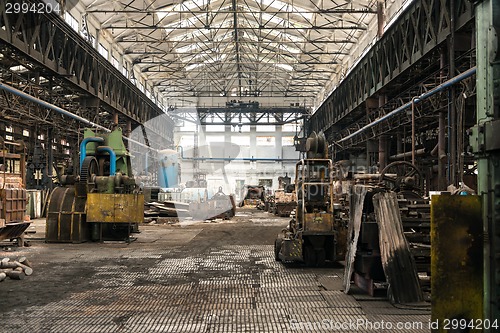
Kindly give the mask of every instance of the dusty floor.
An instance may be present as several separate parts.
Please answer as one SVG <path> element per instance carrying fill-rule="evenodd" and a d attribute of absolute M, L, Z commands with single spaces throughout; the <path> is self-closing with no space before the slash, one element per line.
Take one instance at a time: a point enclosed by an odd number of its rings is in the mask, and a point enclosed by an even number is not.
<path fill-rule="evenodd" d="M 248 210 L 238 210 L 237 217 L 230 221 L 181 225 L 142 225 L 136 241 L 130 244 L 122 243 L 47 244 L 43 242 L 44 221 L 36 221 L 31 229 L 37 232 L 31 236 L 31 247 L 17 248 L 0 242 L 0 258 L 27 256 L 34 266 L 34 274 L 21 281 L 7 279 L 0 283 L 0 333 L 21 332 L 37 333 L 62 332 L 66 333 L 81 332 L 312 332 L 320 331 L 363 332 L 428 332 L 429 308 L 414 309 L 395 307 L 383 299 L 373 299 L 362 294 L 346 295 L 341 291 L 342 265 L 338 264 L 323 268 L 307 268 L 300 265 L 286 266 L 274 260 L 273 244 L 275 236 L 288 222 L 288 218 L 277 218 L 264 212 Z"/>

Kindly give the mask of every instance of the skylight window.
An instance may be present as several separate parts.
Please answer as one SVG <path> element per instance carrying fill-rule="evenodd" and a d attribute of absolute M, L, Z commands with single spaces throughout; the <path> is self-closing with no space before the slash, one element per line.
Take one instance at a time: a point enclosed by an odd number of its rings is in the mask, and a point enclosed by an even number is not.
<path fill-rule="evenodd" d="M 205 7 L 209 4 L 210 0 L 198 0 L 194 1 L 190 0 L 192 1 L 185 1 L 179 4 L 173 5 L 174 6 L 170 5 L 162 8 L 156 13 L 160 21 L 161 20 L 166 17 L 168 17 L 172 15 L 179 14 L 176 12 L 183 11 L 187 11 Z"/>
<path fill-rule="evenodd" d="M 280 31 L 277 29 L 275 30 L 273 30 L 269 31 L 269 35 L 271 35 L 277 37 L 283 37 L 283 40 L 286 40 L 294 42 L 304 42 L 304 37 L 300 37 L 284 32 Z M 297 30 L 300 31 L 304 36 L 306 32 L 303 30 Z"/>
<path fill-rule="evenodd" d="M 187 71 L 190 71 L 202 65 L 202 64 L 197 63 L 195 64 L 191 64 L 185 67 L 186 72 Z"/>
<path fill-rule="evenodd" d="M 286 9 L 287 11 L 294 12 L 301 12 L 297 14 L 304 16 L 306 19 L 311 20 L 313 16 L 314 15 L 304 8 L 277 0 L 261 0 L 262 4 L 266 6 L 266 7 L 269 6 L 278 10 L 281 10 Z"/>
<path fill-rule="evenodd" d="M 291 65 L 279 63 L 277 64 L 274 65 L 278 67 L 279 67 L 288 71 L 293 71 L 293 67 Z"/>

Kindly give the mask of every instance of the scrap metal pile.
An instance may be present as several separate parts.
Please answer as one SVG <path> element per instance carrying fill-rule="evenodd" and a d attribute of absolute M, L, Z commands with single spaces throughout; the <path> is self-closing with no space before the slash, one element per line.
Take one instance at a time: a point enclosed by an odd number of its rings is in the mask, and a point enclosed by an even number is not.
<path fill-rule="evenodd" d="M 220 186 L 218 192 L 209 198 L 207 188 L 188 188 L 178 193 L 176 201 L 171 200 L 153 201 L 145 203 L 145 214 L 147 222 L 166 223 L 175 223 L 184 218 L 191 218 L 199 220 L 230 219 L 235 216 L 236 210 L 236 203 L 234 195 L 228 195 L 224 194 Z M 196 190 L 194 192 L 189 190 Z"/>
<path fill-rule="evenodd" d="M 218 192 L 208 200 L 201 202 L 193 202 L 189 204 L 189 213 L 193 218 L 202 220 L 215 219 L 230 219 L 235 216 L 236 210 L 236 203 L 235 199 L 233 195 L 228 195 L 224 194 L 220 186 Z"/>
<path fill-rule="evenodd" d="M 423 299 L 422 291 L 429 291 L 430 267 L 430 207 L 428 199 L 423 197 L 423 182 L 419 170 L 409 162 L 395 162 L 390 164 L 379 174 L 370 174 L 352 175 L 352 183 L 350 187 L 349 227 L 348 238 L 349 247 L 346 259 L 346 268 L 344 286 L 348 292 L 350 279 L 354 279 L 355 284 L 373 296 L 379 290 L 387 294 L 388 289 L 394 302 L 417 302 Z M 397 264 L 401 264 L 407 267 L 398 273 Z"/>
<path fill-rule="evenodd" d="M 241 207 L 245 206 L 256 207 L 265 202 L 265 190 L 264 186 L 260 185 L 246 185 L 245 187 L 245 191 L 243 195 L 243 199 L 240 203 L 239 206 Z"/>

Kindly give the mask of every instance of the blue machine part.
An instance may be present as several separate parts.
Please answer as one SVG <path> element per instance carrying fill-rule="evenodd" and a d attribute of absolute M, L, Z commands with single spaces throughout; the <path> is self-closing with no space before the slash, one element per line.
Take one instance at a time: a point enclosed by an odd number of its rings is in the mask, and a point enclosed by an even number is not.
<path fill-rule="evenodd" d="M 158 178 L 158 186 L 162 188 L 172 188 L 177 186 L 178 184 L 179 169 L 178 154 L 175 150 L 166 149 L 158 152 L 159 163 Z"/>
<path fill-rule="evenodd" d="M 80 145 L 80 170 L 83 162 L 83 161 L 87 155 L 87 144 L 91 142 L 100 144 L 104 143 L 104 139 L 100 137 L 88 137 L 83 139 Z"/>

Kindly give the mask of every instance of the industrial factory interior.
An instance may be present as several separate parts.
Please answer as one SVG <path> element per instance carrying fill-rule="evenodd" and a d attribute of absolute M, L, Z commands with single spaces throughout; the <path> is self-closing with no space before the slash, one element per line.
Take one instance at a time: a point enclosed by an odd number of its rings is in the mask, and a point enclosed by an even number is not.
<path fill-rule="evenodd" d="M 500 332 L 500 0 L 0 0 L 0 333 L 217 332 Z"/>

